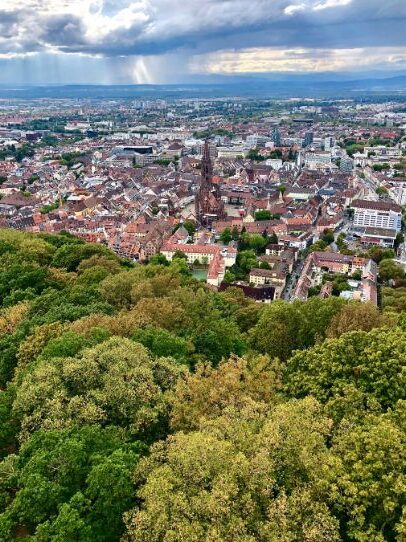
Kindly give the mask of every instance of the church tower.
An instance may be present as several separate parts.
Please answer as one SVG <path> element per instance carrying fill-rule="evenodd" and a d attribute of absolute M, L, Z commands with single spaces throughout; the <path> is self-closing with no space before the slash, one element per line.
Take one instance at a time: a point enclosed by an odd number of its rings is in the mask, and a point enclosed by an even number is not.
<path fill-rule="evenodd" d="M 209 144 L 206 139 L 204 146 L 203 154 L 202 158 L 201 167 L 201 186 L 205 186 L 209 189 L 212 182 L 213 173 L 213 169 L 211 160 L 210 155 Z"/>
<path fill-rule="evenodd" d="M 195 213 L 197 222 L 201 225 L 206 226 L 210 225 L 213 220 L 218 220 L 225 217 L 224 204 L 221 199 L 220 186 L 213 183 L 213 168 L 210 156 L 209 144 L 206 139 L 204 146 L 201 164 L 201 177 L 195 199 Z"/>

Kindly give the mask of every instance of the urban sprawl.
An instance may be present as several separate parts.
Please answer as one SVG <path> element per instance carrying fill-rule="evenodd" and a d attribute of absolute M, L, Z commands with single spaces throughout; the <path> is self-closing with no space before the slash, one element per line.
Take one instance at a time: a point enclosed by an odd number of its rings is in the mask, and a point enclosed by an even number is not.
<path fill-rule="evenodd" d="M 195 277 L 220 291 L 234 285 L 259 302 L 336 296 L 379 304 L 379 283 L 391 284 L 405 277 L 406 253 L 402 231 L 402 215 L 406 200 L 406 102 L 380 100 L 364 102 L 353 99 L 323 101 L 315 99 L 258 100 L 237 98 L 161 100 L 77 100 L 69 99 L 1 100 L 0 110 L 0 227 L 39 233 L 68 232 L 92 243 L 103 243 L 121 257 L 135 262 L 183 260 Z"/>

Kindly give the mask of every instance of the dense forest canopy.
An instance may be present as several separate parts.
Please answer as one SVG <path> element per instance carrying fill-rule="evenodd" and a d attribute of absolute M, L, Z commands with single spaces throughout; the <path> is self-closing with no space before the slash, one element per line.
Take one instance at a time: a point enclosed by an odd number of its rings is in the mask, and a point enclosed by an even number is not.
<path fill-rule="evenodd" d="M 305 302 L 256 304 L 232 287 L 221 294 L 192 278 L 184 259 L 176 257 L 171 264 L 156 256 L 145 266 L 122 261 L 102 245 L 87 244 L 68 234 L 37 236 L 0 229 L 0 541 L 65 542 L 402 542 L 406 540 L 405 422 L 406 356 L 406 306 L 400 298 L 395 304 L 388 294 L 383 313 L 371 305 L 314 297 Z"/>

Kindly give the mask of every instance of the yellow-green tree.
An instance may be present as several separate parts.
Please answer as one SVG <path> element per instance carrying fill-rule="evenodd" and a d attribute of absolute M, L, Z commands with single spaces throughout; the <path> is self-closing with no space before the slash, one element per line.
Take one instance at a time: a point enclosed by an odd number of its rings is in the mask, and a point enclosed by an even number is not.
<path fill-rule="evenodd" d="M 136 480 L 143 484 L 138 494 L 142 506 L 126 515 L 127 533 L 124 539 L 128 542 L 188 541 L 249 542 L 263 542 L 274 540 L 309 542 L 339 542 L 338 523 L 325 504 L 326 494 L 321 482 L 328 471 L 331 459 L 326 443 L 332 423 L 323 416 L 321 407 L 312 398 L 276 406 L 269 415 L 246 417 L 240 412 L 239 419 L 233 417 L 232 410 L 226 414 L 227 424 L 220 418 L 218 423 L 212 423 L 198 432 L 178 433 L 166 441 L 154 445 L 150 457 L 142 461 L 136 471 Z"/>
<path fill-rule="evenodd" d="M 182 370 L 175 361 L 168 358 L 152 359 L 148 352 L 142 345 L 123 338 L 112 338 L 92 348 L 86 349 L 75 357 L 43 359 L 25 377 L 17 392 L 14 404 L 14 413 L 21 420 L 23 434 L 26 438 L 30 432 L 42 428 L 47 429 L 69 427 L 76 424 L 92 423 L 122 425 L 137 434 L 149 431 L 159 423 L 166 412 L 165 390 L 174 385 Z"/>
<path fill-rule="evenodd" d="M 298 352 L 288 361 L 285 374 L 286 391 L 297 397 L 312 395 L 327 405 L 334 417 L 339 418 L 351 411 L 356 415 L 361 410 L 372 408 L 380 408 L 384 410 L 394 407 L 398 400 L 405 398 L 406 380 L 405 362 L 406 356 L 406 333 L 399 329 L 377 329 L 370 332 L 357 331 L 345 334 L 337 339 L 332 339 L 305 351 Z"/>

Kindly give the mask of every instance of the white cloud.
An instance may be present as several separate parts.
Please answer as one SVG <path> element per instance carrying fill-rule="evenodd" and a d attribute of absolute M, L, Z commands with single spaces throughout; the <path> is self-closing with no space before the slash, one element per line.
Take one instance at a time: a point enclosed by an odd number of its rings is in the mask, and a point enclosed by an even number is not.
<path fill-rule="evenodd" d="M 70 56 L 69 63 L 80 55 L 109 59 L 135 81 L 149 82 L 173 79 L 171 72 L 238 73 L 280 71 L 326 71 L 374 68 L 376 63 L 383 67 L 403 66 L 406 41 L 406 0 L 392 0 L 384 3 L 379 0 L 0 0 L 0 58 L 25 60 L 28 55 L 49 56 L 58 65 L 56 57 Z"/>
<path fill-rule="evenodd" d="M 346 34 L 346 26 L 357 20 L 360 26 L 359 34 L 363 35 L 376 27 L 375 16 L 379 15 L 382 28 L 385 21 L 389 21 L 393 32 L 384 32 L 387 40 L 399 39 L 399 33 L 396 29 L 406 16 L 406 0 L 393 0 L 383 5 L 381 0 L 274 0 L 189 0 L 4 0 L 0 1 L 0 32 L 1 52 L 16 54 L 53 48 L 62 52 L 85 52 L 110 56 L 140 54 L 157 54 L 181 48 L 216 49 L 218 41 L 240 43 L 243 48 L 249 40 L 250 46 L 272 45 L 297 45 L 314 35 L 314 47 L 318 46 L 317 40 L 338 39 L 342 33 L 343 40 L 360 39 L 354 32 Z M 329 31 L 328 25 L 333 23 L 340 26 Z"/>
<path fill-rule="evenodd" d="M 302 3 L 298 4 L 293 4 L 289 5 L 284 9 L 284 13 L 289 16 L 289 15 L 293 15 L 298 12 L 303 11 L 305 10 L 307 6 L 306 5 L 305 3 Z"/>
<path fill-rule="evenodd" d="M 351 4 L 352 0 L 325 0 L 321 2 L 314 5 L 312 9 L 315 11 L 318 11 L 326 9 L 335 8 L 348 5 Z"/>
<path fill-rule="evenodd" d="M 357 71 L 379 69 L 395 70 L 406 69 L 406 47 L 400 48 L 386 47 L 380 48 L 328 49 L 308 49 L 304 48 L 286 49 L 256 48 L 238 51 L 221 51 L 204 55 L 198 55 L 190 61 L 190 70 L 195 73 L 230 74 L 282 72 L 290 73 L 299 72 L 322 72 Z"/>

